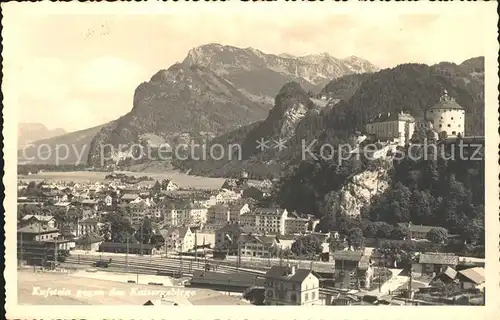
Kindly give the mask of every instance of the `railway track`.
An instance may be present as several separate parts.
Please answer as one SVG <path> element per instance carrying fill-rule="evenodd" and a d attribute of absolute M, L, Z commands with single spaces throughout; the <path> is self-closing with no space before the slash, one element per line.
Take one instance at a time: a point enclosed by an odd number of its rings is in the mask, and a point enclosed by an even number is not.
<path fill-rule="evenodd" d="M 102 260 L 106 260 L 112 259 L 108 268 L 102 268 L 109 270 L 117 270 L 122 272 L 128 270 L 129 272 L 149 274 L 157 274 L 157 272 L 180 272 L 185 275 L 191 275 L 196 270 L 201 271 L 205 271 L 205 263 L 204 261 L 168 259 L 162 258 L 151 259 L 147 257 L 133 256 L 128 258 L 128 263 L 126 258 L 119 256 L 115 257 L 85 256 L 70 256 L 66 258 L 66 263 L 91 266 L 97 261 Z M 216 271 L 220 273 L 226 273 L 230 274 L 235 272 L 256 275 L 261 275 L 265 272 L 259 270 L 243 269 L 231 266 L 223 265 L 218 265 Z"/>

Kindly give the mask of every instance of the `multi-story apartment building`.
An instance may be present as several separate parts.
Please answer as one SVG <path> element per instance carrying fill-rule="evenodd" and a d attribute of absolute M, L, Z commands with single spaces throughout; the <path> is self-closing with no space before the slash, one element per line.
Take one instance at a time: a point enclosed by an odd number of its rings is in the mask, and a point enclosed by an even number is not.
<path fill-rule="evenodd" d="M 265 300 L 267 305 L 320 305 L 319 292 L 319 279 L 311 270 L 298 268 L 294 266 L 290 267 L 274 266 L 265 274 Z"/>
<path fill-rule="evenodd" d="M 237 201 L 229 205 L 229 221 L 235 222 L 240 221 L 240 218 L 242 215 L 250 212 L 250 208 L 247 202 Z"/>
<path fill-rule="evenodd" d="M 170 208 L 166 209 L 165 214 L 164 220 L 165 224 L 172 226 L 179 226 L 187 224 L 191 224 L 202 225 L 207 222 L 207 214 L 209 210 L 205 207 L 195 205 L 189 201 L 183 201 L 176 203 Z"/>
<path fill-rule="evenodd" d="M 229 208 L 225 205 L 214 205 L 209 208 L 208 207 L 207 216 L 207 223 L 210 224 L 214 224 L 218 225 L 225 224 L 229 221 Z"/>
<path fill-rule="evenodd" d="M 245 227 L 234 223 L 232 224 L 227 224 L 220 228 L 215 231 L 215 250 L 221 250 L 226 251 L 230 254 L 237 254 L 238 250 L 238 244 L 243 243 L 239 239 L 243 234 L 247 234 L 255 230 L 253 228 Z"/>
<path fill-rule="evenodd" d="M 241 193 L 236 191 L 224 189 L 223 189 L 215 196 L 216 202 L 216 204 L 227 204 L 236 201 L 241 198 Z"/>
<path fill-rule="evenodd" d="M 287 217 L 285 220 L 285 234 L 299 234 L 307 232 L 310 219 L 306 218 Z"/>
<path fill-rule="evenodd" d="M 189 227 L 171 227 L 167 229 L 159 230 L 165 240 L 165 244 L 167 248 L 167 251 L 183 252 L 187 252 L 194 248 L 194 235 Z"/>
<path fill-rule="evenodd" d="M 278 248 L 278 244 L 276 236 L 264 236 L 249 234 L 245 234 L 240 236 L 239 243 L 240 241 L 240 252 L 241 256 L 256 257 L 262 257 L 264 258 L 277 256 L 276 255 L 279 249 Z"/>
<path fill-rule="evenodd" d="M 240 224 L 244 226 L 252 227 L 259 232 L 270 234 L 278 234 L 285 235 L 285 222 L 288 213 L 286 209 L 276 208 L 256 208 L 255 210 L 245 213 L 240 216 Z"/>

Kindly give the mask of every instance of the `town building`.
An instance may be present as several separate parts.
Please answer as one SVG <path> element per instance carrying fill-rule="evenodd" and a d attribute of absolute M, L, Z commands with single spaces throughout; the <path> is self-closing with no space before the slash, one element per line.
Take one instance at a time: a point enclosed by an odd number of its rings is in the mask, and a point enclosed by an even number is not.
<path fill-rule="evenodd" d="M 442 253 L 423 253 L 419 255 L 418 263 L 412 264 L 412 273 L 417 276 L 420 275 L 426 275 L 439 274 L 444 271 L 448 267 L 454 268 L 458 265 L 459 261 L 458 256 L 452 254 Z"/>
<path fill-rule="evenodd" d="M 18 229 L 17 232 L 18 242 L 25 241 L 44 241 L 53 239 L 57 239 L 59 235 L 59 230 L 56 228 L 50 227 L 44 224 L 38 223 L 34 224 L 31 224 Z"/>
<path fill-rule="evenodd" d="M 53 216 L 35 215 L 26 215 L 22 217 L 20 222 L 21 226 L 25 226 L 34 224 L 38 224 L 45 225 L 51 228 L 55 228 L 56 224 L 55 220 Z"/>
<path fill-rule="evenodd" d="M 334 286 L 337 288 L 346 289 L 357 289 L 361 288 L 368 289 L 370 286 L 374 271 L 372 265 L 371 257 L 363 252 L 361 251 L 351 251 L 346 250 L 342 251 L 333 252 L 333 258 L 335 262 L 335 269 L 334 274 L 335 278 L 335 282 Z"/>
<path fill-rule="evenodd" d="M 311 270 L 298 268 L 294 266 L 288 266 L 284 267 L 280 266 L 272 266 L 265 275 L 265 280 L 264 284 L 265 288 L 265 299 L 267 305 L 320 305 L 319 288 L 319 278 Z"/>
<path fill-rule="evenodd" d="M 167 251 L 182 252 L 187 252 L 194 249 L 195 242 L 194 235 L 189 227 L 171 227 L 167 229 L 160 230 L 160 233 L 164 238 Z"/>
<path fill-rule="evenodd" d="M 166 191 L 174 191 L 179 189 L 178 185 L 175 184 L 172 180 L 168 179 L 162 181 L 162 189 Z"/>
<path fill-rule="evenodd" d="M 426 239 L 427 235 L 430 231 L 431 230 L 436 228 L 440 228 L 446 231 L 448 231 L 444 228 L 432 226 L 416 225 L 409 223 L 398 223 L 398 226 L 405 228 L 408 228 L 409 234 L 409 238 L 413 240 L 419 240 Z"/>
<path fill-rule="evenodd" d="M 245 202 L 241 201 L 237 201 L 228 205 L 229 213 L 229 220 L 227 220 L 233 222 L 237 222 L 239 221 L 241 216 L 251 211 L 249 204 Z"/>
<path fill-rule="evenodd" d="M 231 190 L 223 189 L 215 196 L 216 205 L 217 204 L 228 204 L 238 200 L 241 198 L 241 192 Z"/>
<path fill-rule="evenodd" d="M 244 234 L 239 238 L 240 244 L 240 252 L 241 256 L 267 258 L 276 256 L 279 249 L 278 243 L 278 239 L 274 236 L 264 236 L 249 234 Z"/>
<path fill-rule="evenodd" d="M 471 289 L 483 289 L 485 285 L 485 272 L 484 268 L 480 267 L 475 267 L 473 268 L 469 268 L 458 272 L 457 277 L 460 282 L 461 288 L 466 290 Z"/>
<path fill-rule="evenodd" d="M 207 224 L 212 224 L 221 225 L 225 224 L 229 221 L 230 217 L 230 215 L 229 208 L 225 205 L 215 205 L 208 208 L 207 215 Z"/>
<path fill-rule="evenodd" d="M 455 137 L 459 135 L 464 136 L 465 134 L 465 109 L 456 102 L 455 99 L 449 96 L 446 90 L 445 90 L 443 95 L 437 103 L 431 107 L 425 110 L 425 120 L 430 121 L 434 129 L 439 133 L 445 131 L 448 137 Z"/>
<path fill-rule="evenodd" d="M 255 229 L 236 224 L 237 223 L 227 224 L 222 227 L 215 232 L 215 250 L 225 251 L 229 254 L 237 254 L 238 252 L 239 237 L 243 234 L 251 233 Z"/>
<path fill-rule="evenodd" d="M 285 234 L 299 234 L 306 233 L 308 230 L 308 226 L 310 221 L 311 220 L 307 218 L 291 217 L 287 217 L 285 220 Z"/>
<path fill-rule="evenodd" d="M 95 252 L 99 250 L 99 247 L 103 241 L 103 240 L 104 239 L 95 232 L 91 231 L 83 235 L 75 241 L 76 247 L 78 249 L 87 251 L 91 251 Z"/>
<path fill-rule="evenodd" d="M 285 221 L 288 216 L 288 213 L 286 209 L 276 208 L 265 208 L 259 207 L 249 212 L 242 214 L 239 219 L 241 225 L 248 227 L 254 228 L 259 232 L 269 234 L 278 234 L 285 235 Z"/>
<path fill-rule="evenodd" d="M 97 233 L 101 224 L 99 223 L 99 219 L 95 217 L 91 217 L 91 218 L 84 219 L 78 222 L 78 234 L 81 235 L 91 232 L 93 233 Z"/>

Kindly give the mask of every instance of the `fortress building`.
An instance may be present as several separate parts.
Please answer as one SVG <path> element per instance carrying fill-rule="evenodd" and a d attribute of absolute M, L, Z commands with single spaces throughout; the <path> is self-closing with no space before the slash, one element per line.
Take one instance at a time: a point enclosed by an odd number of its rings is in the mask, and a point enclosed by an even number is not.
<path fill-rule="evenodd" d="M 415 129 L 415 120 L 412 115 L 402 112 L 398 113 L 393 113 L 381 114 L 375 119 L 366 125 L 366 133 L 375 135 L 379 140 L 391 140 L 397 142 L 401 145 L 403 145 L 409 142 Z"/>
<path fill-rule="evenodd" d="M 445 91 L 439 102 L 433 106 L 425 110 L 425 119 L 431 123 L 434 130 L 439 133 L 445 131 L 448 137 L 455 137 L 459 135 L 464 136 L 465 124 L 465 111 L 453 98 L 449 96 L 446 90 Z"/>

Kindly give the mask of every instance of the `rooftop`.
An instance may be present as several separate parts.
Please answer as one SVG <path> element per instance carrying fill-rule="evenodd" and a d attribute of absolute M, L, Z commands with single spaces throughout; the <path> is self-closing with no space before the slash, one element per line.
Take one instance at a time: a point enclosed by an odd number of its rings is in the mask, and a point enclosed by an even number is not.
<path fill-rule="evenodd" d="M 387 113 L 379 114 L 376 118 L 370 121 L 369 123 L 376 123 L 392 121 L 402 121 L 415 122 L 415 121 L 414 117 L 410 114 L 402 112 L 398 113 L 394 112 L 389 112 Z"/>
<path fill-rule="evenodd" d="M 285 210 L 286 209 L 274 208 L 256 208 L 252 213 L 256 215 L 266 215 L 279 216 L 283 214 Z"/>
<path fill-rule="evenodd" d="M 32 219 L 32 218 L 38 220 L 38 221 L 47 222 L 53 219 L 53 216 L 34 215 L 24 215 L 21 220 L 26 221 Z"/>
<path fill-rule="evenodd" d="M 419 259 L 419 263 L 432 264 L 453 265 L 458 265 L 458 256 L 449 254 L 437 253 L 425 253 L 420 255 Z"/>
<path fill-rule="evenodd" d="M 436 228 L 440 228 L 446 230 L 445 228 L 434 226 L 416 225 L 411 224 L 409 225 L 406 223 L 398 223 L 399 226 L 404 227 L 408 227 L 408 228 L 410 232 L 427 233 L 432 229 Z"/>
<path fill-rule="evenodd" d="M 28 225 L 17 230 L 18 233 L 38 234 L 41 233 L 54 233 L 60 231 L 56 228 L 51 228 L 44 225 L 37 225 L 39 226 L 33 225 Z"/>
<path fill-rule="evenodd" d="M 268 271 L 265 276 L 267 278 L 287 281 L 290 282 L 295 282 L 302 283 L 309 275 L 312 271 L 308 269 L 296 268 L 294 273 L 291 268 L 287 266 L 286 267 L 280 266 L 272 266 Z"/>
<path fill-rule="evenodd" d="M 455 99 L 449 96 L 446 90 L 445 90 L 439 101 L 433 106 L 427 109 L 427 110 L 436 109 L 447 109 L 464 110 L 464 108 L 457 103 L 456 103 Z"/>
<path fill-rule="evenodd" d="M 333 253 L 333 256 L 335 260 L 354 261 L 360 261 L 363 255 L 363 252 L 361 251 L 354 251 L 344 250 L 342 251 L 337 251 Z"/>
<path fill-rule="evenodd" d="M 476 268 L 471 268 L 459 271 L 459 274 L 475 283 L 476 284 L 481 284 L 485 282 L 484 268 L 478 267 L 474 267 Z"/>

